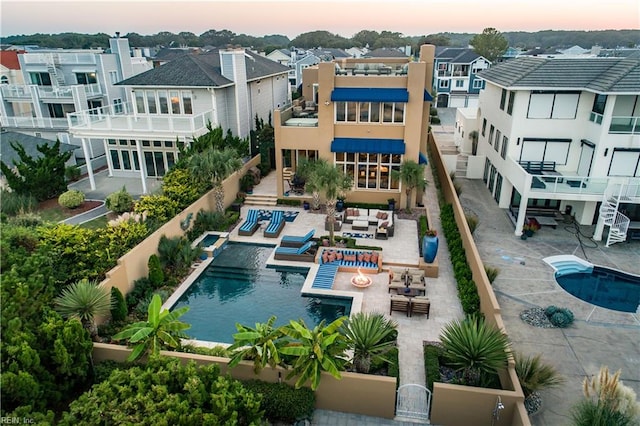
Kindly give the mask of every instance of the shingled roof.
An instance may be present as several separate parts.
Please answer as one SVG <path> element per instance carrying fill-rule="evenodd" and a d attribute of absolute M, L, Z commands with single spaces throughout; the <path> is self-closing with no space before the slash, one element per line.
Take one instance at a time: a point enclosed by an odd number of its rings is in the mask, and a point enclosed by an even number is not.
<path fill-rule="evenodd" d="M 440 48 L 442 49 L 437 49 L 435 57 L 438 59 L 446 59 L 452 63 L 470 63 L 479 58 L 481 56 L 469 48 Z"/>
<path fill-rule="evenodd" d="M 16 132 L 8 131 L 2 131 L 0 134 L 0 160 L 12 168 L 14 160 L 19 162 L 20 159 L 17 153 L 11 145 L 11 142 L 15 142 L 20 145 L 25 149 L 25 153 L 32 158 L 39 158 L 43 155 L 37 150 L 37 146 L 45 144 L 50 145 L 56 144 L 54 141 Z M 73 151 L 80 148 L 80 146 L 70 144 L 60 143 L 60 151 L 63 152 Z"/>
<path fill-rule="evenodd" d="M 505 88 L 558 89 L 575 90 L 587 90 L 599 93 L 640 93 L 640 59 L 634 58 L 595 58 L 573 59 L 557 59 L 533 57 L 525 57 L 506 61 L 480 73 L 481 78 Z"/>
<path fill-rule="evenodd" d="M 164 86 L 187 87 L 220 87 L 234 83 L 221 74 L 219 49 L 203 53 L 188 53 L 176 58 L 165 64 L 117 83 L 117 85 L 134 86 Z M 247 56 L 245 60 L 247 80 L 253 80 L 276 74 L 289 73 L 289 68 L 276 62 L 245 50 Z"/>

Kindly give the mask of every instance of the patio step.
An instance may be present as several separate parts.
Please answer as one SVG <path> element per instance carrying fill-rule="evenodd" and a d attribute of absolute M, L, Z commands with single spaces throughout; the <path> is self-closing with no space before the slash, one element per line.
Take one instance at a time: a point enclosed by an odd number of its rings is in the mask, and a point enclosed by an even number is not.
<path fill-rule="evenodd" d="M 277 196 L 273 195 L 248 194 L 247 194 L 244 203 L 245 205 L 266 206 L 277 206 Z"/>

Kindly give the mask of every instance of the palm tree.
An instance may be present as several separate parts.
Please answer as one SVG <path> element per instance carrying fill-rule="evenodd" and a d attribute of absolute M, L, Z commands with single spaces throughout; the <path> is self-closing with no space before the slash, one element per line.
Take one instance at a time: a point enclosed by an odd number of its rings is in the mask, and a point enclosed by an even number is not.
<path fill-rule="evenodd" d="M 227 349 L 231 351 L 237 350 L 232 354 L 228 367 L 235 367 L 242 359 L 252 359 L 254 362 L 254 371 L 257 375 L 268 363 L 273 369 L 281 363 L 280 354 L 280 347 L 285 343 L 280 339 L 284 335 L 280 328 L 274 328 L 273 325 L 276 320 L 276 316 L 271 316 L 265 324 L 256 323 L 254 329 L 240 324 L 235 324 L 239 333 L 233 334 L 234 344 Z"/>
<path fill-rule="evenodd" d="M 298 377 L 294 387 L 299 388 L 309 381 L 311 382 L 311 389 L 316 390 L 319 385 L 322 371 L 326 371 L 337 379 L 341 379 L 340 373 L 347 361 L 345 353 L 348 347 L 347 338 L 339 331 L 347 317 L 340 317 L 326 327 L 324 320 L 318 325 L 312 329 L 308 328 L 303 320 L 293 321 L 281 328 L 283 333 L 294 340 L 281 349 L 281 354 L 294 356 L 295 359 L 292 370 L 286 378 Z"/>
<path fill-rule="evenodd" d="M 346 323 L 344 331 L 354 352 L 353 357 L 353 364 L 357 372 L 368 374 L 373 361 L 380 360 L 390 362 L 383 356 L 396 346 L 397 326 L 397 322 L 386 319 L 384 315 L 379 313 L 366 313 L 360 312 L 353 315 Z"/>
<path fill-rule="evenodd" d="M 157 355 L 162 347 L 176 348 L 180 346 L 180 338 L 185 338 L 189 337 L 183 331 L 190 328 L 191 324 L 183 323 L 177 319 L 190 310 L 188 306 L 182 307 L 173 311 L 161 310 L 161 299 L 158 294 L 154 294 L 148 308 L 148 316 L 147 321 L 143 321 L 132 324 L 119 333 L 113 336 L 114 340 L 128 339 L 129 343 L 135 344 L 134 350 L 128 358 L 129 361 L 136 360 L 150 349 L 153 355 Z"/>
<path fill-rule="evenodd" d="M 63 289 L 60 295 L 55 300 L 56 309 L 64 318 L 76 318 L 80 320 L 82 324 L 93 336 L 97 336 L 97 329 L 95 325 L 95 318 L 99 316 L 104 316 L 109 314 L 112 306 L 110 291 L 96 282 L 83 279 L 72 284 Z"/>
<path fill-rule="evenodd" d="M 392 179 L 400 181 L 404 186 L 406 195 L 406 209 L 410 212 L 411 202 L 411 194 L 413 190 L 424 191 L 424 190 L 428 182 L 424 179 L 424 165 L 419 164 L 412 160 L 406 160 L 401 165 L 399 170 L 392 170 L 391 175 Z"/>
<path fill-rule="evenodd" d="M 353 185 L 352 177 L 346 174 L 341 170 L 336 167 L 325 162 L 318 165 L 313 171 L 313 177 L 314 185 L 317 185 L 318 189 L 324 192 L 326 200 L 327 214 L 327 223 L 329 224 L 330 240 L 330 245 L 334 244 L 335 207 L 338 198 L 343 197 L 345 193 L 351 189 Z"/>
<path fill-rule="evenodd" d="M 510 344 L 508 336 L 498 329 L 485 322 L 484 318 L 474 314 L 461 321 L 456 320 L 444 327 L 441 333 L 441 340 L 445 356 L 451 365 L 463 373 L 463 378 L 467 384 L 474 386 L 481 385 L 488 375 L 495 374 L 500 368 L 506 368 L 510 351 Z"/>
<path fill-rule="evenodd" d="M 211 148 L 199 154 L 193 154 L 189 162 L 189 168 L 192 175 L 197 181 L 211 183 L 213 187 L 216 204 L 216 211 L 224 212 L 224 189 L 222 182 L 233 173 L 241 168 L 243 163 L 234 149 L 225 148 L 224 150 L 219 150 Z"/>

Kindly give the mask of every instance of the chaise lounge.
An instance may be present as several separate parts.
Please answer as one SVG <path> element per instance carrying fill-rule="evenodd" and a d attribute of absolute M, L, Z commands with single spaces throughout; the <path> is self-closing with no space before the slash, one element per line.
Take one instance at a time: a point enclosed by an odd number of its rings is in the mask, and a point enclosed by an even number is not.
<path fill-rule="evenodd" d="M 316 247 L 314 242 L 310 241 L 297 248 L 295 247 L 286 247 L 280 246 L 275 249 L 274 258 L 276 260 L 296 261 L 311 262 L 315 262 Z"/>
<path fill-rule="evenodd" d="M 259 224 L 258 220 L 259 216 L 259 211 L 256 209 L 249 209 L 246 219 L 240 227 L 238 231 L 238 235 L 249 236 L 253 235 L 258 228 L 259 228 Z"/>
<path fill-rule="evenodd" d="M 271 220 L 268 225 L 264 232 L 264 237 L 271 238 L 277 238 L 285 225 L 284 215 L 283 211 L 279 210 L 274 210 L 272 214 Z"/>
<path fill-rule="evenodd" d="M 281 240 L 280 245 L 282 247 L 299 247 L 305 244 L 310 241 L 316 231 L 313 229 L 303 236 L 296 236 L 284 235 Z"/>

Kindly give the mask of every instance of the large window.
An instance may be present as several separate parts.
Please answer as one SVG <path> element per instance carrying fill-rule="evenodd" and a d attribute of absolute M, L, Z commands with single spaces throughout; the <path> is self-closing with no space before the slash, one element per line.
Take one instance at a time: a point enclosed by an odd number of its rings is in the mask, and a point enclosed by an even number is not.
<path fill-rule="evenodd" d="M 144 92 L 140 91 L 136 91 L 135 94 L 136 110 L 138 114 L 146 114 L 146 108 L 144 96 Z"/>
<path fill-rule="evenodd" d="M 640 149 L 614 149 L 608 173 L 609 176 L 617 176 L 640 177 Z"/>
<path fill-rule="evenodd" d="M 493 140 L 495 128 L 494 125 L 490 125 L 489 135 L 488 137 L 488 141 L 489 145 L 491 145 L 493 144 Z"/>
<path fill-rule="evenodd" d="M 397 154 L 389 154 L 347 153 L 337 152 L 335 155 L 335 162 L 336 166 L 354 179 L 356 189 L 390 190 L 399 188 L 399 181 L 391 179 L 391 170 L 399 171 L 401 160 L 401 155 Z"/>
<path fill-rule="evenodd" d="M 335 118 L 338 123 L 344 122 L 357 123 L 380 123 L 382 118 L 382 123 L 404 123 L 404 115 L 405 103 L 395 103 L 391 102 L 387 103 L 373 102 L 347 102 L 341 101 L 335 103 Z"/>
<path fill-rule="evenodd" d="M 30 79 L 32 84 L 34 84 L 42 86 L 50 86 L 52 85 L 51 78 L 49 74 L 44 72 L 31 72 L 30 75 Z"/>
<path fill-rule="evenodd" d="M 553 92 L 533 91 L 530 96 L 527 118 L 536 119 L 575 119 L 580 94 L 577 92 Z"/>
<path fill-rule="evenodd" d="M 503 138 L 501 150 L 501 156 L 503 159 L 506 158 L 508 142 L 509 141 L 507 136 L 503 136 Z"/>
<path fill-rule="evenodd" d="M 499 152 L 499 150 L 501 139 L 501 132 L 500 130 L 496 130 L 496 134 L 495 139 L 494 148 L 496 152 Z"/>
<path fill-rule="evenodd" d="M 571 141 L 566 139 L 551 139 L 547 140 L 543 139 L 530 139 L 524 138 L 520 157 L 520 162 L 533 161 L 555 162 L 558 165 L 566 165 Z"/>
<path fill-rule="evenodd" d="M 506 89 L 502 89 L 501 93 L 500 108 L 502 110 L 504 110 L 507 97 L 507 91 Z"/>
<path fill-rule="evenodd" d="M 507 113 L 510 115 L 512 115 L 515 97 L 515 92 L 511 91 L 509 94 L 509 97 L 507 109 Z"/>
<path fill-rule="evenodd" d="M 96 73 L 94 72 L 91 72 L 87 73 L 76 73 L 76 79 L 78 84 L 86 85 L 90 84 L 94 84 L 97 83 Z"/>

